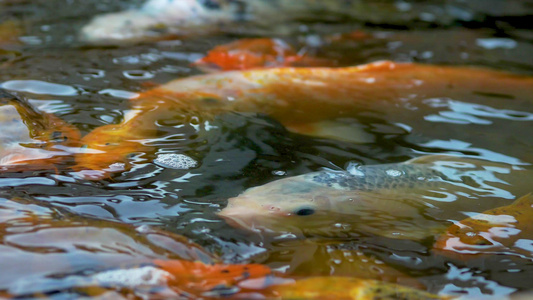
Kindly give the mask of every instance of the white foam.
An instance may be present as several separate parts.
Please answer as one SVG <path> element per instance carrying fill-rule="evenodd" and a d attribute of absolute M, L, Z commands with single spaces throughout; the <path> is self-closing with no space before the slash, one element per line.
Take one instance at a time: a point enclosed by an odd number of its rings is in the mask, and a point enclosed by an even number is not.
<path fill-rule="evenodd" d="M 183 154 L 160 154 L 154 161 L 154 163 L 161 166 L 166 168 L 179 169 L 189 169 L 197 166 L 199 164 L 193 159 Z"/>

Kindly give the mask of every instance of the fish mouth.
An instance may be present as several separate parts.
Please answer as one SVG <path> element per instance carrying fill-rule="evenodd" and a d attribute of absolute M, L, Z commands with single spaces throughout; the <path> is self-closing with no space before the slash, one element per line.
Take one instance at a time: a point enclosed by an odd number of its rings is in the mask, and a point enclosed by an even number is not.
<path fill-rule="evenodd" d="M 227 222 L 226 223 L 233 227 L 255 232 L 259 232 L 263 233 L 272 231 L 264 226 L 268 221 L 267 216 L 260 214 L 254 213 L 254 211 L 250 209 L 245 207 L 241 207 L 230 205 L 216 214 Z"/>
<path fill-rule="evenodd" d="M 229 225 L 233 227 L 244 228 L 249 230 L 253 230 L 254 228 L 254 223 L 252 219 L 253 218 L 248 217 L 246 218 L 242 218 L 247 216 L 246 211 L 247 210 L 237 210 L 233 209 L 230 211 L 226 209 L 224 209 L 216 214 L 226 221 Z"/>

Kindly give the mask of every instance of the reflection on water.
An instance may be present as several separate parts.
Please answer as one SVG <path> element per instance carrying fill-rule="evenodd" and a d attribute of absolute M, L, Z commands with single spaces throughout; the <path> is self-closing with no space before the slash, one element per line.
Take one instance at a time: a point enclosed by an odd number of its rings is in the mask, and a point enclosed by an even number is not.
<path fill-rule="evenodd" d="M 10 145 L 32 150 L 60 157 L 50 166 L 0 174 L 0 225 L 2 240 L 0 247 L 0 291 L 18 295 L 43 294 L 60 297 L 104 294 L 85 289 L 94 274 L 120 268 L 153 265 L 153 259 L 194 259 L 200 253 L 204 262 L 219 257 L 226 263 L 261 263 L 288 276 L 355 276 L 397 283 L 437 293 L 499 296 L 530 289 L 530 276 L 533 272 L 530 230 L 517 226 L 496 207 L 509 207 L 514 200 L 533 191 L 529 189 L 533 106 L 531 94 L 512 91 L 496 94 L 480 90 L 463 97 L 444 96 L 373 107 L 333 121 L 329 131 L 341 140 L 292 133 L 273 117 L 256 112 L 229 112 L 212 117 L 202 110 L 186 113 L 169 110 L 169 116 L 146 121 L 155 126 L 149 139 L 137 139 L 128 158 L 128 166 L 114 165 L 118 173 L 96 181 L 86 180 L 74 166 L 72 155 L 83 150 L 69 144 L 58 147 L 48 139 L 39 139 L 27 132 L 36 113 L 48 129 L 52 118 L 58 117 L 63 131 L 71 124 L 84 136 L 100 126 L 118 123 L 135 115 L 131 99 L 157 84 L 202 73 L 191 65 L 215 46 L 251 36 L 245 31 L 117 47 L 90 46 L 77 40 L 78 31 L 94 15 L 126 8 L 131 1 L 90 1 L 76 2 L 58 0 L 50 1 L 0 1 L 0 20 L 22 20 L 21 30 L 13 31 L 14 22 L 1 27 L 22 35 L 15 39 L 0 28 L 0 87 L 23 96 L 36 108 L 34 112 L 1 102 L 2 152 Z M 532 12 L 526 1 L 493 1 L 489 4 L 474 2 L 453 5 L 466 10 L 456 10 L 439 24 L 437 4 L 415 21 L 376 20 L 338 24 L 332 21 L 295 22 L 297 30 L 261 32 L 284 41 L 298 51 L 345 66 L 383 60 L 486 67 L 533 76 L 531 25 L 523 19 Z M 325 221 L 301 226 L 282 221 L 290 229 L 272 234 L 250 232 L 233 226 L 217 215 L 231 199 L 249 188 L 319 170 L 338 170 L 401 162 L 431 154 L 446 154 L 458 157 L 462 164 L 446 163 L 435 168 L 451 184 L 413 193 L 397 190 L 392 202 L 390 194 L 359 201 L 358 210 L 344 209 L 332 223 L 331 214 L 323 215 Z M 435 242 L 453 225 L 478 226 L 482 216 L 506 222 L 507 226 L 479 227 L 479 232 L 491 233 L 490 239 L 504 245 L 480 256 L 465 257 L 465 248 L 450 254 L 435 251 Z M 147 224 L 167 231 L 155 234 L 156 245 L 133 228 Z M 205 248 L 168 242 L 169 232 L 184 235 Z M 365 37 L 332 43 L 336 35 L 357 30 L 366 33 Z M 418 2 L 398 2 L 395 11 L 418 6 Z M 45 143 L 53 150 L 28 147 L 28 143 Z M 401 232 L 415 239 L 398 239 L 393 232 Z M 196 249 L 196 254 L 180 255 L 182 249 Z M 505 235 L 516 237 L 511 244 L 505 244 Z M 486 160 L 483 164 L 471 164 L 476 159 Z M 401 207 L 390 204 L 400 202 L 408 203 Z M 302 232 L 308 239 L 295 239 Z"/>

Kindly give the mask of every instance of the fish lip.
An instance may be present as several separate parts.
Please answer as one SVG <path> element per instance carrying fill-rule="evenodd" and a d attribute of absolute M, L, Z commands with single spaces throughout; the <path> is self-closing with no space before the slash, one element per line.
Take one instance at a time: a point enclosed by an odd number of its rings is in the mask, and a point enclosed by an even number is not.
<path fill-rule="evenodd" d="M 261 226 L 257 227 L 253 217 L 248 217 L 243 213 L 236 212 L 228 213 L 224 209 L 216 214 L 220 217 L 229 225 L 236 228 L 240 228 L 257 233 L 267 232 L 271 231 Z"/>
<path fill-rule="evenodd" d="M 217 215 L 223 219 L 231 226 L 236 227 L 247 228 L 251 228 L 253 227 L 253 223 L 249 225 L 241 218 L 239 218 L 232 214 L 228 214 L 223 210 L 217 213 Z"/>

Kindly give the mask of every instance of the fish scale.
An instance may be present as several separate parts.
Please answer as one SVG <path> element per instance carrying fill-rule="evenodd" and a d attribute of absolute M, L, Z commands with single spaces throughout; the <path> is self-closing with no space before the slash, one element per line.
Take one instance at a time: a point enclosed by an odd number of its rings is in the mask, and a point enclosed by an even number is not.
<path fill-rule="evenodd" d="M 339 189 L 349 190 L 372 191 L 379 189 L 406 188 L 414 188 L 415 185 L 424 185 L 428 186 L 433 185 L 435 181 L 444 180 L 448 181 L 451 180 L 443 174 L 432 168 L 422 165 L 394 164 L 396 165 L 387 164 L 381 165 L 361 166 L 352 172 L 340 171 L 322 171 L 304 175 L 306 179 L 310 180 L 316 183 Z"/>

